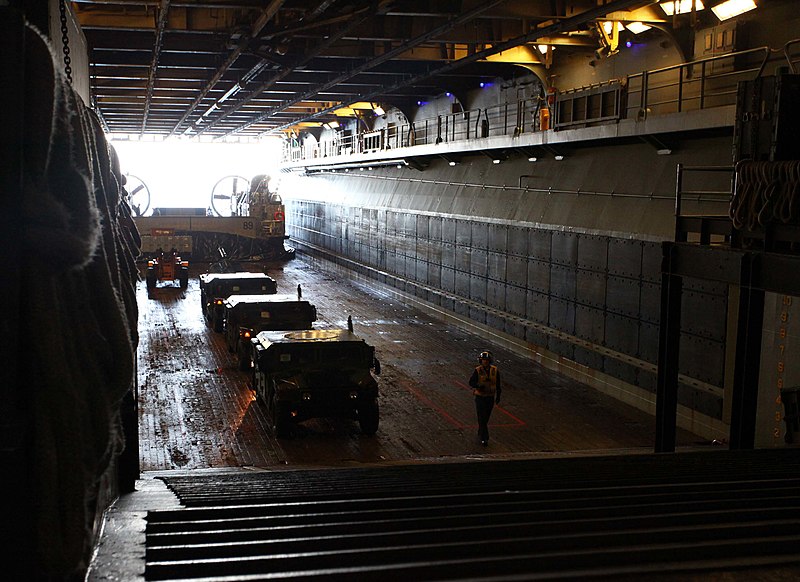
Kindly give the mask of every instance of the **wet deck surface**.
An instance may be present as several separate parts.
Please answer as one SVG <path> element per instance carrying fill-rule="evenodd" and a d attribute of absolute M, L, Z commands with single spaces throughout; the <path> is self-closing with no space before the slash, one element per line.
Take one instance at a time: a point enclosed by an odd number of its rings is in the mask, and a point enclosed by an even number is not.
<path fill-rule="evenodd" d="M 383 369 L 379 378 L 381 417 L 379 432 L 373 437 L 361 435 L 357 422 L 340 419 L 313 419 L 301 424 L 297 435 L 288 440 L 274 437 L 266 407 L 254 400 L 249 373 L 238 370 L 234 356 L 227 351 L 223 336 L 206 327 L 201 313 L 198 273 L 193 271 L 187 290 L 160 286 L 149 298 L 142 281 L 137 292 L 140 310 L 139 393 L 141 471 L 155 471 L 239 467 L 274 468 L 330 467 L 405 462 L 424 462 L 521 455 L 620 450 L 652 451 L 655 432 L 654 418 L 465 331 L 431 317 L 395 299 L 387 292 L 320 270 L 299 258 L 289 263 L 267 267 L 268 273 L 278 281 L 278 293 L 293 293 L 301 283 L 304 297 L 316 306 L 319 318 L 314 327 L 345 327 L 348 314 L 353 316 L 355 331 L 375 347 Z M 490 419 L 491 442 L 486 449 L 478 441 L 473 400 L 467 382 L 480 351 L 491 348 L 504 379 L 503 398 Z M 702 445 L 701 438 L 679 430 L 678 446 Z"/>

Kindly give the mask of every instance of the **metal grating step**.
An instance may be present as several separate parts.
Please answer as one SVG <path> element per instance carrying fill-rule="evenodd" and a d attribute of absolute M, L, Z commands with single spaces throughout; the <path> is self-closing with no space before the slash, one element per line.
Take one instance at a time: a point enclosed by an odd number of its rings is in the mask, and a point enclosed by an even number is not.
<path fill-rule="evenodd" d="M 790 454 L 755 458 L 749 454 L 637 455 L 638 464 L 620 457 L 569 459 L 570 463 L 502 462 L 373 469 L 206 475 L 198 478 L 170 477 L 164 479 L 183 501 L 213 500 L 215 505 L 149 513 L 147 519 L 146 576 L 147 580 L 237 580 L 276 579 L 377 580 L 534 579 L 599 576 L 606 577 L 760 567 L 791 567 L 800 572 L 800 471 L 795 450 Z M 570 466 L 563 474 L 576 476 L 560 486 L 552 483 L 556 471 Z M 761 464 L 785 460 L 779 472 Z M 444 475 L 452 475 L 450 491 L 443 492 Z M 226 505 L 223 500 L 230 493 L 239 504 Z M 304 499 L 289 490 L 293 484 L 303 491 Z M 679 482 L 667 483 L 670 470 Z M 242 503 L 251 487 L 250 505 Z M 276 497 L 267 502 L 272 484 Z"/>
<path fill-rule="evenodd" d="M 221 473 L 217 475 L 163 477 L 166 484 L 186 506 L 228 505 L 283 501 L 301 501 L 355 497 L 364 498 L 394 496 L 399 490 L 427 494 L 455 494 L 513 489 L 526 490 L 537 487 L 555 490 L 572 486 L 614 487 L 629 485 L 688 483 L 771 478 L 800 477 L 800 449 L 778 449 L 759 451 L 710 451 L 660 455 L 656 454 L 526 460 L 342 469 L 267 472 Z"/>

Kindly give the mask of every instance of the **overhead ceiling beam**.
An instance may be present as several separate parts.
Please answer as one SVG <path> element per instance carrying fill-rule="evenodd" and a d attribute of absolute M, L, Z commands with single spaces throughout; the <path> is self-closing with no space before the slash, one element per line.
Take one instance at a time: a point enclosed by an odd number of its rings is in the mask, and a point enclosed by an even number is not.
<path fill-rule="evenodd" d="M 146 128 L 149 111 L 151 103 L 163 38 L 163 34 L 166 27 L 168 13 L 170 5 L 170 0 L 161 0 L 156 27 L 152 58 L 150 65 L 144 109 L 141 127 L 141 133 L 144 134 Z"/>
<path fill-rule="evenodd" d="M 215 73 L 210 80 L 201 90 L 199 94 L 172 130 L 169 135 L 173 135 L 194 111 L 200 103 L 239 57 L 252 39 L 256 37 L 264 27 L 273 17 L 284 3 L 286 0 L 272 0 L 263 10 L 251 27 L 249 32 L 249 36 L 241 40 L 241 41 Z"/>
<path fill-rule="evenodd" d="M 258 0 L 235 0 L 228 2 L 218 0 L 215 2 L 206 2 L 203 0 L 178 0 L 171 3 L 174 8 L 219 9 L 249 9 L 260 8 L 263 4 Z M 71 0 L 73 4 L 80 4 L 104 6 L 139 7 L 157 7 L 159 4 L 159 0 Z"/>
<path fill-rule="evenodd" d="M 373 15 L 372 11 L 362 11 L 359 18 L 350 19 L 350 23 L 338 32 L 327 37 L 323 43 L 316 48 L 313 52 L 306 55 L 292 66 L 283 69 L 254 90 L 246 97 L 224 111 L 212 122 L 200 129 L 198 133 L 202 133 L 214 127 L 221 121 L 244 106 L 249 103 L 264 91 L 273 86 L 278 82 L 293 72 L 294 69 L 301 67 L 305 65 L 327 48 L 336 42 L 354 28 L 360 25 Z M 301 98 L 294 102 L 305 100 Z"/>
<path fill-rule="evenodd" d="M 542 37 L 576 29 L 586 23 L 602 17 L 611 12 L 651 4 L 653 0 L 613 0 L 607 4 L 590 9 L 571 17 L 562 20 L 556 23 L 498 44 L 492 47 L 472 54 L 404 81 L 398 83 L 390 87 L 359 96 L 356 100 L 363 101 L 372 101 L 377 97 L 417 83 L 428 78 L 448 73 L 466 65 L 521 45 L 532 42 Z M 298 121 L 306 121 L 328 113 L 339 107 L 333 106 L 319 111 Z M 270 116 L 271 111 L 258 117 L 253 122 L 260 121 Z M 292 126 L 283 125 L 270 131 L 280 131 Z"/>
<path fill-rule="evenodd" d="M 241 130 L 254 123 L 258 123 L 271 116 L 282 111 L 300 101 L 307 100 L 319 93 L 372 68 L 384 63 L 418 45 L 423 43 L 475 18 L 482 13 L 506 1 L 504 0 L 493 0 L 482 5 L 410 40 L 383 54 L 366 62 L 360 66 L 348 71 L 329 81 L 320 85 L 300 96 L 275 109 L 269 111 L 244 124 L 236 130 Z"/>

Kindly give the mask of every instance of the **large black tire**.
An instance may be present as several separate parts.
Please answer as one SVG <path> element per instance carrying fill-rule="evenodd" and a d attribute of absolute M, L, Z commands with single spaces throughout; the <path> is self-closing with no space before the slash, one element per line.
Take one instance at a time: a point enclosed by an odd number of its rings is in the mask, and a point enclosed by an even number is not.
<path fill-rule="evenodd" d="M 373 435 L 377 432 L 379 424 L 379 408 L 377 400 L 374 398 L 359 405 L 358 412 L 358 420 L 362 433 L 368 435 Z"/>
<path fill-rule="evenodd" d="M 238 359 L 238 364 L 239 370 L 244 371 L 248 370 L 250 367 L 250 358 L 243 346 L 239 345 L 237 349 Z"/>
<path fill-rule="evenodd" d="M 188 285 L 189 273 L 188 268 L 182 266 L 179 275 L 179 283 L 181 289 L 187 289 Z"/>
<path fill-rule="evenodd" d="M 156 288 L 157 280 L 157 275 L 155 269 L 151 267 L 149 267 L 146 274 L 146 284 L 148 291 L 152 291 Z"/>
<path fill-rule="evenodd" d="M 272 411 L 273 419 L 273 427 L 275 435 L 280 438 L 287 438 L 291 436 L 292 432 L 292 423 L 288 407 L 284 403 L 273 401 Z"/>
<path fill-rule="evenodd" d="M 257 371 L 255 366 L 251 369 L 250 380 L 250 388 L 255 394 L 255 398 L 257 401 L 260 399 L 258 390 L 257 385 Z"/>

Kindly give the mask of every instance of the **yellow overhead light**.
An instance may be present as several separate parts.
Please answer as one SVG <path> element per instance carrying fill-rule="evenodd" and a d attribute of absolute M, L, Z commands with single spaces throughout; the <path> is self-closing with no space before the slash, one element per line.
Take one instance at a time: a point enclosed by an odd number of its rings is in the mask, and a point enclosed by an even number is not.
<path fill-rule="evenodd" d="M 485 61 L 511 63 L 526 65 L 527 64 L 533 65 L 539 63 L 540 57 L 533 50 L 533 46 L 524 45 L 520 45 L 486 57 Z"/>
<path fill-rule="evenodd" d="M 741 14 L 757 8 L 757 6 L 754 0 L 726 0 L 721 3 L 711 7 L 712 12 L 722 21 L 732 18 Z"/>
<path fill-rule="evenodd" d="M 556 47 L 551 45 L 545 44 L 541 44 L 537 45 L 538 50 L 543 54 L 545 54 L 549 50 L 554 51 Z"/>
<path fill-rule="evenodd" d="M 349 105 L 349 108 L 356 110 L 373 110 L 373 102 L 356 102 Z"/>
<path fill-rule="evenodd" d="M 602 22 L 596 22 L 595 25 L 600 36 L 601 47 L 599 50 L 609 56 L 618 52 L 620 26 L 617 21 L 604 21 Z"/>
<path fill-rule="evenodd" d="M 660 6 L 668 16 L 672 16 L 675 14 L 683 14 L 691 12 L 694 6 L 695 10 L 699 11 L 704 9 L 704 6 L 701 0 L 669 0 L 660 3 Z"/>
<path fill-rule="evenodd" d="M 604 21 L 602 25 L 603 26 L 603 30 L 605 31 L 607 35 L 611 35 L 614 31 L 616 27 L 616 22 L 610 21 Z"/>
<path fill-rule="evenodd" d="M 645 24 L 641 22 L 632 22 L 625 25 L 625 28 L 629 31 L 634 34 L 639 34 L 653 28 L 649 25 Z"/>

